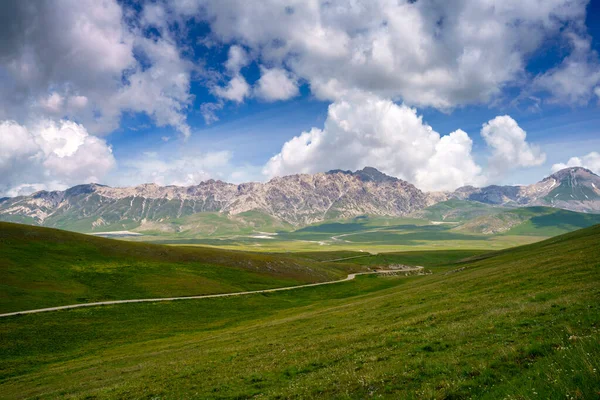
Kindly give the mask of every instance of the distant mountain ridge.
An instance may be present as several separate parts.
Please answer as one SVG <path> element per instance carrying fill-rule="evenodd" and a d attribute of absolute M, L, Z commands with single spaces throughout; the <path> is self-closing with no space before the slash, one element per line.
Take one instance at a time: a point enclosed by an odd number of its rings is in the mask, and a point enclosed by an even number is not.
<path fill-rule="evenodd" d="M 462 187 L 451 193 L 447 194 L 447 198 L 475 201 L 483 203 L 510 206 L 547 206 L 582 212 L 600 212 L 600 177 L 587 169 L 579 167 L 574 167 L 561 170 L 534 184 L 521 186 L 500 186 L 494 185 L 481 188 L 477 188 L 470 186 Z"/>
<path fill-rule="evenodd" d="M 413 213 L 440 202 L 454 199 L 508 207 L 547 206 L 577 211 L 600 212 L 600 177 L 585 168 L 569 168 L 558 172 L 533 185 L 515 186 L 462 187 L 453 192 L 441 193 L 425 193 L 406 181 L 386 175 L 374 168 L 368 167 L 358 171 L 333 170 L 325 173 L 301 174 L 275 178 L 265 183 L 250 182 L 237 185 L 215 180 L 209 180 L 193 186 L 185 187 L 145 184 L 134 187 L 116 188 L 98 184 L 79 185 L 63 191 L 41 191 L 28 196 L 0 199 L 0 220 L 25 223 L 87 232 L 108 230 L 153 228 L 157 225 L 202 213 L 216 213 L 227 216 L 242 216 L 252 212 L 262 218 L 296 226 L 302 226 L 326 220 L 350 218 L 363 215 L 399 217 Z"/>
<path fill-rule="evenodd" d="M 266 183 L 245 183 L 238 185 L 212 180 L 188 187 L 167 186 L 163 187 L 153 184 L 124 188 L 114 188 L 97 184 L 78 185 L 64 191 L 40 192 L 27 196 L 6 199 L 0 203 L 0 220 L 56 227 L 64 227 L 78 221 L 77 231 L 94 230 L 121 222 L 124 228 L 155 221 L 161 222 L 204 212 L 215 212 L 231 215 L 236 215 L 251 211 L 256 211 L 296 226 L 309 224 L 327 219 L 348 218 L 365 214 L 385 216 L 404 215 L 429 205 L 427 195 L 408 182 L 388 176 L 372 168 L 366 168 L 360 172 L 332 171 L 325 173 L 294 175 L 274 178 Z"/>

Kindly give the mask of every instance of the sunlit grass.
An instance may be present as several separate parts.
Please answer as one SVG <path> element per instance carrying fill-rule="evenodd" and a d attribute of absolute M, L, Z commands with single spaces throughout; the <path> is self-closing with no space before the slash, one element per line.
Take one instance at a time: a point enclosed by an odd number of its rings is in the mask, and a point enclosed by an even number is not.
<path fill-rule="evenodd" d="M 364 277 L 338 285 L 239 298 L 148 304 L 133 304 L 18 317 L 1 320 L 2 363 L 1 398 L 214 398 L 306 398 L 475 399 L 596 398 L 600 389 L 598 370 L 600 305 L 600 232 L 598 226 L 528 246 L 475 256 L 469 261 L 431 269 L 435 274 L 419 277 Z M 412 255 L 422 261 L 433 260 L 434 254 Z"/>

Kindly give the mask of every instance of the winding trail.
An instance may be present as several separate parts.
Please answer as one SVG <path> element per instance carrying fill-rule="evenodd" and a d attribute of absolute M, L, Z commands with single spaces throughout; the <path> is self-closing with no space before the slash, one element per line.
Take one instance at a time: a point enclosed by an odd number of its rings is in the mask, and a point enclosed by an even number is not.
<path fill-rule="evenodd" d="M 227 297 L 274 292 L 304 288 L 339 283 L 354 280 L 358 275 L 377 274 L 388 274 L 398 272 L 409 272 L 421 270 L 424 267 L 414 267 L 414 268 L 399 270 L 380 270 L 372 272 L 355 273 L 349 274 L 346 278 L 339 280 L 285 287 L 269 289 L 218 294 L 204 295 L 176 297 L 140 299 L 120 300 L 85 303 L 69 305 L 22 311 L 0 314 L 0 317 L 5 317 L 45 312 L 73 309 L 75 308 L 132 303 L 157 302 L 184 300 L 191 300 L 211 298 Z"/>

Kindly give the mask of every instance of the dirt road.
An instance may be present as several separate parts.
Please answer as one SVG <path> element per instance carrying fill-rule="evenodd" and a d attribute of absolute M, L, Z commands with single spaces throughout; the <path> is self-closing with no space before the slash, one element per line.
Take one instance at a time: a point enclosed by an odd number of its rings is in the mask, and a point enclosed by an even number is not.
<path fill-rule="evenodd" d="M 399 271 L 389 270 L 379 270 L 379 271 L 349 274 L 346 278 L 340 280 L 293 286 L 252 291 L 238 292 L 219 294 L 163 298 L 119 300 L 77 304 L 30 310 L 0 314 L 0 317 L 6 317 L 19 315 L 54 311 L 65 310 L 76 308 L 132 303 L 155 302 L 183 300 L 190 300 L 212 298 L 236 296 L 265 293 L 267 293 L 311 287 L 338 283 L 353 280 L 357 275 L 376 274 L 384 274 Z M 422 267 L 415 267 L 411 269 L 402 270 L 402 272 L 417 271 L 422 269 Z"/>

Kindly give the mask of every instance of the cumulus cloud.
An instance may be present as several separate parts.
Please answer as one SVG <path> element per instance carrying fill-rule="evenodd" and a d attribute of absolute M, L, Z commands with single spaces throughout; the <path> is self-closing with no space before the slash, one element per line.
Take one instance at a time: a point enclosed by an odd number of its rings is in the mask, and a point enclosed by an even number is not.
<path fill-rule="evenodd" d="M 215 87 L 213 91 L 218 97 L 239 103 L 243 102 L 246 97 L 250 94 L 250 86 L 242 75 L 236 75 L 231 79 L 225 87 Z"/>
<path fill-rule="evenodd" d="M 474 161 L 471 154 L 472 142 L 466 133 L 460 130 L 443 137 L 424 122 L 414 109 L 374 96 L 363 95 L 336 102 L 329 106 L 328 116 L 323 129 L 314 128 L 295 137 L 284 144 L 280 153 L 272 157 L 265 166 L 263 171 L 266 176 L 282 175 L 294 173 L 311 173 L 336 169 L 357 169 L 367 166 L 372 166 L 386 173 L 407 180 L 425 190 L 451 190 L 467 184 L 482 184 L 481 169 Z"/>
<path fill-rule="evenodd" d="M 434 154 L 428 160 L 424 168 L 417 168 L 416 175 L 416 180 L 420 186 L 429 190 L 451 190 L 467 184 L 476 185 L 481 185 L 485 183 L 485 179 L 481 175 L 482 168 L 476 164 L 472 156 L 472 141 L 466 132 L 459 129 L 445 136 L 442 136 L 436 145 Z"/>
<path fill-rule="evenodd" d="M 189 134 L 184 111 L 190 105 L 189 84 L 192 64 L 184 61 L 169 31 L 164 25 L 157 25 L 158 34 L 151 38 L 144 36 L 144 29 L 161 21 L 160 7 L 152 4 L 144 5 L 149 9 L 139 21 L 127 20 L 127 14 L 116 0 L 85 0 L 79 1 L 57 0 L 42 0 L 31 3 L 17 0 L 9 0 L 2 4 L 3 11 L 0 15 L 0 83 L 4 89 L 0 92 L 0 120 L 13 119 L 21 123 L 38 116 L 66 117 L 80 121 L 94 134 L 106 134 L 118 127 L 122 113 L 127 111 L 144 112 L 153 118 L 158 125 L 172 125 L 184 135 Z"/>
<path fill-rule="evenodd" d="M 585 105 L 594 97 L 594 94 L 598 95 L 599 91 L 597 85 L 600 84 L 600 63 L 597 52 L 591 50 L 591 39 L 588 35 L 582 36 L 574 32 L 570 32 L 566 34 L 572 49 L 570 54 L 556 67 L 549 70 L 535 78 L 533 84 L 534 88 L 547 91 L 552 95 L 551 101 L 563 103 Z"/>
<path fill-rule="evenodd" d="M 281 68 L 275 68 L 269 69 L 262 67 L 261 70 L 261 76 L 256 85 L 255 90 L 255 95 L 259 98 L 266 101 L 275 101 L 286 100 L 297 96 L 299 92 L 297 80 L 287 71 Z"/>
<path fill-rule="evenodd" d="M 250 60 L 249 56 L 245 50 L 241 46 L 237 45 L 232 45 L 229 49 L 227 62 L 225 64 L 226 69 L 230 72 L 234 74 L 239 73 L 242 68 L 249 64 Z"/>
<path fill-rule="evenodd" d="M 526 139 L 526 133 L 517 123 L 514 119 L 507 115 L 503 115 L 495 118 L 484 124 L 481 133 L 488 146 L 491 148 L 492 154 L 489 161 L 490 173 L 493 175 L 501 175 L 508 170 L 521 167 L 528 167 L 541 165 L 545 162 L 546 156 L 539 147 L 528 143 Z"/>
<path fill-rule="evenodd" d="M 231 78 L 225 86 L 221 86 L 217 85 L 213 86 L 212 91 L 219 98 L 240 103 L 244 101 L 250 94 L 250 86 L 246 81 L 244 77 L 240 72 L 241 68 L 245 67 L 250 61 L 246 51 L 240 46 L 234 45 L 229 48 L 228 57 L 225 66 L 227 73 Z M 207 123 L 213 122 L 218 119 L 214 112 L 214 107 L 204 116 Z"/>
<path fill-rule="evenodd" d="M 586 0 L 495 0 L 483 2 L 476 0 L 463 0 L 444 2 L 374 0 L 369 2 L 276 0 L 266 0 L 259 3 L 234 0 L 213 1 L 203 0 L 185 0 L 172 5 L 183 15 L 198 15 L 210 23 L 213 40 L 223 43 L 238 43 L 249 49 L 265 64 L 288 68 L 294 75 L 308 83 L 313 93 L 319 98 L 335 101 L 357 92 L 370 92 L 386 98 L 398 99 L 415 106 L 430 106 L 446 110 L 460 105 L 487 102 L 500 95 L 507 84 L 521 84 L 527 76 L 526 66 L 529 57 L 544 44 L 545 39 L 562 35 L 568 25 L 585 26 Z M 590 49 L 581 49 L 581 57 L 587 57 Z"/>
<path fill-rule="evenodd" d="M 556 172 L 562 169 L 572 167 L 583 167 L 588 169 L 597 174 L 600 174 L 600 153 L 596 152 L 590 152 L 590 153 L 581 157 L 572 157 L 565 163 L 558 163 L 552 165 L 552 172 Z"/>
<path fill-rule="evenodd" d="M 146 68 L 137 68 L 127 77 L 125 85 L 108 98 L 108 103 L 104 108 L 106 114 L 116 119 L 123 110 L 147 113 L 154 121 L 159 127 L 169 125 L 178 129 L 186 139 L 190 134 L 190 129 L 186 122 L 185 112 L 192 100 L 190 93 L 190 71 L 192 67 L 191 62 L 181 58 L 175 43 L 165 33 L 163 39 L 149 38 L 137 38 L 135 47 L 144 53 L 151 65 Z"/>
<path fill-rule="evenodd" d="M 57 123 L 50 120 L 42 120 L 30 126 L 24 126 L 12 121 L 0 121 L 0 178 L 0 194 L 10 195 L 25 194 L 34 190 L 49 189 L 60 189 L 84 182 L 100 182 L 116 164 L 111 149 L 104 140 L 90 135 L 83 126 L 73 122 L 64 120 Z"/>

